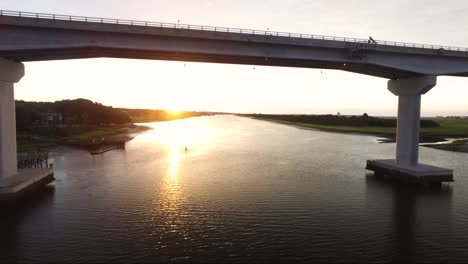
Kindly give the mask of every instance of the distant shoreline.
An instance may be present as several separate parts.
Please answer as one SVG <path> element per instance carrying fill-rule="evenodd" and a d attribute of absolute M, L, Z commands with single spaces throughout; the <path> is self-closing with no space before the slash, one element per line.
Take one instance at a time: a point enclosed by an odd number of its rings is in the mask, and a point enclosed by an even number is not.
<path fill-rule="evenodd" d="M 384 132 L 371 127 L 361 127 L 339 126 L 329 126 L 313 124 L 293 122 L 289 121 L 278 120 L 254 117 L 252 119 L 276 123 L 301 128 L 330 132 L 347 134 L 370 135 L 385 138 L 379 141 L 381 143 L 395 143 L 395 132 Z M 422 133 L 420 143 L 439 143 L 437 144 L 423 144 L 420 146 L 449 151 L 468 153 L 468 140 L 449 141 L 445 138 L 453 137 L 450 135 L 423 135 Z M 468 138 L 468 130 L 465 136 L 456 136 L 459 138 Z M 446 143 L 440 143 L 442 142 L 448 142 Z"/>

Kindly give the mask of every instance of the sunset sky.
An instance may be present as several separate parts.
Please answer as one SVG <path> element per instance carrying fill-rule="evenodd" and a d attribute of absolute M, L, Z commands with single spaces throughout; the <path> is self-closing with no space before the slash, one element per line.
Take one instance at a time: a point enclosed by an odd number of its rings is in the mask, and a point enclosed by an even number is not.
<path fill-rule="evenodd" d="M 307 69 L 238 65 L 111 59 L 96 59 L 26 63 L 26 76 L 15 86 L 16 99 L 40 101 L 51 101 L 63 99 L 85 98 L 116 107 L 199 110 L 237 112 L 290 113 L 325 113 L 360 114 L 366 112 L 372 115 L 396 115 L 397 98 L 388 91 L 385 79 L 338 71 L 314 69 Z M 365 38 L 371 36 L 376 39 L 468 47 L 468 3 L 464 0 L 450 0 L 442 1 L 420 0 L 412 1 L 338 0 L 316 1 L 311 0 L 225 1 L 92 0 L 1 0 L 0 9 L 141 20 L 182 23 L 259 29 Z M 468 115 L 468 78 L 439 77 L 437 86 L 422 98 L 422 111 L 424 116 L 445 115 Z"/>

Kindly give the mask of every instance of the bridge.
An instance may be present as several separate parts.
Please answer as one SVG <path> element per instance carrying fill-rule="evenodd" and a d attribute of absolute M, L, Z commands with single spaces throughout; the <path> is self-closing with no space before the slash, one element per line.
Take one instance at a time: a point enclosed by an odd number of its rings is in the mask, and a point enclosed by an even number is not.
<path fill-rule="evenodd" d="M 0 10 L 0 195 L 2 191 L 2 181 L 8 181 L 22 173 L 17 170 L 15 115 L 13 85 L 25 75 L 23 62 L 105 57 L 120 58 L 184 61 L 331 69 L 346 71 L 389 79 L 388 90 L 399 97 L 396 158 L 392 160 L 369 160 L 366 167 L 378 174 L 389 174 L 426 183 L 438 183 L 453 180 L 453 170 L 418 163 L 419 128 L 421 96 L 436 86 L 437 76 L 455 76 L 468 77 L 468 48 L 365 39 L 233 28 L 91 17 L 36 13 Z"/>

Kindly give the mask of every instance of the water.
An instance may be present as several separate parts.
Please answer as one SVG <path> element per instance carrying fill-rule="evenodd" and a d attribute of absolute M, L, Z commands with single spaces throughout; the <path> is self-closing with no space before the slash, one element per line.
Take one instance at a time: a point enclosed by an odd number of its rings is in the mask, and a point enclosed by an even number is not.
<path fill-rule="evenodd" d="M 189 263 L 196 262 L 229 263 L 296 262 L 300 263 L 323 262 L 458 262 L 468 260 L 468 194 L 467 190 L 468 154 L 421 148 L 421 161 L 454 169 L 456 183 L 444 185 L 441 190 L 429 190 L 379 181 L 368 175 L 364 168 L 366 159 L 391 158 L 395 151 L 395 144 L 376 144 L 376 137 L 322 132 L 232 116 L 214 116 L 151 124 L 154 130 L 141 134 L 128 144 L 125 151 L 115 150 L 96 157 L 80 150 L 61 148 L 55 154 L 56 181 L 40 195 L 15 209 L 3 209 L 0 218 L 0 262 L 162 262 Z"/>

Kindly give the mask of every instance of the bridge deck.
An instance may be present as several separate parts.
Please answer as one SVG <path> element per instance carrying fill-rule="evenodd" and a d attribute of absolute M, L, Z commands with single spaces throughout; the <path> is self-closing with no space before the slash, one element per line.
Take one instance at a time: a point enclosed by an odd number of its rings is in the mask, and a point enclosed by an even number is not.
<path fill-rule="evenodd" d="M 127 20 L 32 13 L 0 10 L 0 56 L 19 61 L 33 61 L 105 57 L 166 60 L 191 61 L 239 64 L 336 69 L 392 79 L 430 74 L 435 75 L 468 76 L 468 49 L 456 47 L 351 38 L 245 29 Z"/>

